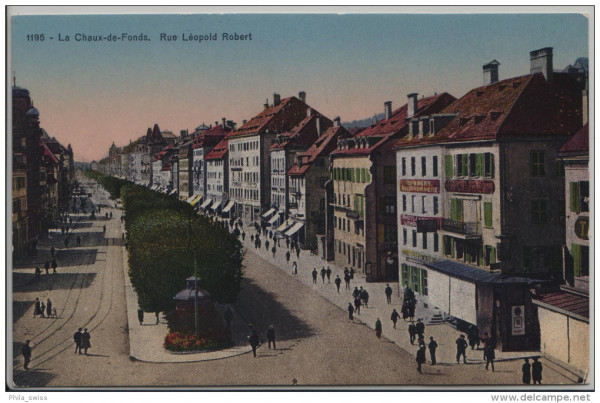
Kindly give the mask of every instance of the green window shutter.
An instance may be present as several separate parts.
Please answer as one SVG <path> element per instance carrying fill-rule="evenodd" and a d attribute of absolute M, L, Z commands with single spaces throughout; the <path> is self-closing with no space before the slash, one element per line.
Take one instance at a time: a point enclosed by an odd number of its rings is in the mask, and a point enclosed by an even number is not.
<path fill-rule="evenodd" d="M 451 220 L 456 221 L 457 219 L 457 199 L 452 198 L 450 201 L 451 201 Z"/>
<path fill-rule="evenodd" d="M 495 247 L 491 247 L 490 252 L 490 263 L 492 264 L 496 263 L 496 249 Z"/>
<path fill-rule="evenodd" d="M 360 171 L 360 183 L 364 183 L 365 181 L 364 168 L 361 168 Z"/>
<path fill-rule="evenodd" d="M 532 250 L 530 246 L 524 246 L 523 249 L 523 265 L 524 271 L 529 271 L 531 270 Z"/>
<path fill-rule="evenodd" d="M 460 199 L 456 199 L 456 205 L 457 221 L 463 222 L 463 201 Z"/>
<path fill-rule="evenodd" d="M 571 246 L 571 253 L 573 260 L 573 264 L 574 276 L 577 277 L 581 276 L 581 245 L 572 243 Z"/>
<path fill-rule="evenodd" d="M 449 253 L 449 246 L 447 242 L 448 242 L 448 237 L 444 235 L 443 238 L 443 253 L 444 255 L 448 255 Z"/>
<path fill-rule="evenodd" d="M 468 154 L 461 154 L 462 164 L 462 176 L 468 176 L 469 172 L 469 158 Z"/>
<path fill-rule="evenodd" d="M 355 182 L 359 183 L 360 181 L 360 170 L 361 172 L 360 168 L 355 168 Z"/>
<path fill-rule="evenodd" d="M 493 225 L 492 207 L 492 203 L 484 203 L 484 223 L 485 227 L 491 228 Z"/>
<path fill-rule="evenodd" d="M 476 176 L 481 177 L 485 176 L 484 175 L 484 160 L 485 154 L 476 154 Z"/>
<path fill-rule="evenodd" d="M 333 173 L 333 177 L 334 181 L 337 180 L 338 180 L 338 169 L 336 168 L 334 168 Z"/>
<path fill-rule="evenodd" d="M 449 155 L 444 156 L 445 168 L 445 174 L 446 178 L 452 178 L 454 173 L 453 168 L 453 157 Z"/>
<path fill-rule="evenodd" d="M 350 168 L 350 180 L 351 182 L 355 182 L 355 170 L 352 168 Z"/>
<path fill-rule="evenodd" d="M 368 169 L 366 169 L 366 183 L 370 183 L 371 181 L 371 177 L 370 173 Z"/>
<path fill-rule="evenodd" d="M 579 187 L 579 183 L 577 182 L 571 182 L 569 183 L 570 193 L 570 211 L 579 213 L 580 211 L 580 202 Z"/>

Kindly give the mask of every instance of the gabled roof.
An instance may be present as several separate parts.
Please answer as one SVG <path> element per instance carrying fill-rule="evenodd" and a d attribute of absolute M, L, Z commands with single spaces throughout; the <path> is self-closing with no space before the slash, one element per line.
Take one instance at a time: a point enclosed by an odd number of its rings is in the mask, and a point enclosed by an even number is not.
<path fill-rule="evenodd" d="M 539 301 L 543 303 L 565 311 L 567 311 L 585 318 L 589 318 L 589 314 L 590 304 L 589 297 L 576 293 L 563 290 L 555 291 L 533 296 L 534 301 Z"/>
<path fill-rule="evenodd" d="M 226 135 L 232 132 L 232 128 L 226 126 L 225 128 L 221 125 L 216 125 L 207 130 L 203 133 L 199 135 L 194 142 L 192 148 L 209 147 L 217 145 Z"/>
<path fill-rule="evenodd" d="M 555 73 L 552 82 L 547 82 L 541 73 L 503 80 L 491 85 L 475 88 L 443 110 L 441 114 L 453 114 L 457 115 L 448 124 L 432 136 L 426 135 L 421 138 L 415 136 L 411 139 L 404 137 L 397 142 L 399 147 L 445 142 L 493 140 L 509 136 L 528 136 L 532 135 L 563 136 L 573 134 L 581 126 L 581 84 L 571 75 Z"/>
<path fill-rule="evenodd" d="M 328 128 L 313 144 L 307 151 L 298 153 L 297 157 L 301 159 L 302 163 L 301 165 L 297 164 L 293 165 L 288 172 L 288 175 L 295 176 L 301 176 L 307 171 L 315 160 L 320 156 L 329 154 L 337 145 L 337 140 L 340 138 L 345 138 L 351 136 L 350 132 L 341 126 Z"/>
<path fill-rule="evenodd" d="M 255 116 L 234 132 L 234 136 L 239 136 L 251 134 L 261 134 L 268 130 L 272 133 L 282 133 L 290 129 L 303 119 L 306 115 L 307 105 L 294 96 L 281 100 L 277 106 L 271 105 Z"/>
<path fill-rule="evenodd" d="M 364 129 L 353 136 L 354 139 L 363 138 L 373 138 L 373 140 L 367 139 L 369 145 L 359 148 L 355 147 L 347 149 L 339 149 L 332 152 L 331 156 L 360 155 L 368 155 L 383 145 L 388 143 L 389 140 L 395 140 L 406 134 L 409 121 L 407 118 L 408 104 L 404 104 L 403 106 L 393 111 L 390 118 L 379 122 Z M 411 118 L 416 118 L 420 116 L 424 116 L 439 112 L 457 99 L 445 92 L 444 93 L 420 99 L 417 102 L 417 110 Z"/>
<path fill-rule="evenodd" d="M 228 152 L 228 140 L 233 134 L 233 132 L 230 132 L 203 158 L 206 160 L 216 160 L 224 158 Z"/>
<path fill-rule="evenodd" d="M 311 115 L 306 117 L 290 130 L 277 136 L 279 140 L 271 145 L 271 150 L 278 149 L 284 149 L 290 147 L 304 146 L 307 147 L 314 143 L 319 137 L 317 130 L 316 121 L 318 116 L 320 120 L 320 127 L 321 133 L 328 128 L 332 126 L 332 121 L 316 112 L 312 112 Z"/>
<path fill-rule="evenodd" d="M 40 142 L 40 146 L 42 147 L 42 155 L 45 160 L 50 163 L 58 164 L 58 161 L 54 155 L 46 145 L 42 142 Z"/>
<path fill-rule="evenodd" d="M 160 160 L 168 153 L 169 153 L 172 148 L 173 148 L 173 144 L 169 144 L 159 152 L 155 158 L 155 161 Z"/>
<path fill-rule="evenodd" d="M 589 153 L 589 124 L 587 123 L 579 130 L 568 140 L 565 143 L 560 149 L 559 151 L 561 154 L 578 153 L 576 154 L 585 153 Z"/>

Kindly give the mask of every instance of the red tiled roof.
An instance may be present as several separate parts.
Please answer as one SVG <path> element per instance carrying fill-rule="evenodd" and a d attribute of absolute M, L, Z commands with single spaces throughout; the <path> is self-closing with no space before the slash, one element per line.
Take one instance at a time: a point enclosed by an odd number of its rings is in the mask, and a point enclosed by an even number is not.
<path fill-rule="evenodd" d="M 587 123 L 576 133 L 563 145 L 559 151 L 562 153 L 572 153 L 589 152 L 589 124 Z"/>
<path fill-rule="evenodd" d="M 225 127 L 224 129 L 222 125 L 216 125 L 211 128 L 207 130 L 196 138 L 192 147 L 194 149 L 202 147 L 207 147 L 214 146 L 220 142 L 224 137 L 233 130 L 229 127 Z"/>
<path fill-rule="evenodd" d="M 298 153 L 298 157 L 302 158 L 302 165 L 296 164 L 290 168 L 287 175 L 298 176 L 303 175 L 317 158 L 322 155 L 330 153 L 337 145 L 337 139 L 341 137 L 350 137 L 351 133 L 342 126 L 335 127 L 331 127 L 325 131 L 307 151 Z"/>
<path fill-rule="evenodd" d="M 250 134 L 258 134 L 267 131 L 278 133 L 282 133 L 290 129 L 303 119 L 306 115 L 307 105 L 295 97 L 284 98 L 277 106 L 270 106 L 255 116 L 234 132 L 234 136 L 240 136 Z"/>
<path fill-rule="evenodd" d="M 407 133 L 408 123 L 407 117 L 408 105 L 406 104 L 392 112 L 392 116 L 389 119 L 381 121 L 357 133 L 353 137 L 373 137 L 381 139 L 370 146 L 363 148 L 352 148 L 345 150 L 336 150 L 332 152 L 332 156 L 353 155 L 368 155 L 376 149 L 385 144 L 387 144 L 390 139 L 394 140 L 402 136 Z M 424 116 L 440 112 L 457 99 L 445 92 L 441 94 L 417 100 L 417 110 L 412 117 Z"/>
<path fill-rule="evenodd" d="M 539 295 L 535 295 L 534 299 L 542 302 L 587 318 L 589 318 L 589 297 L 562 290 L 560 291 L 550 292 Z"/>
<path fill-rule="evenodd" d="M 316 123 L 316 117 L 319 116 L 320 120 L 320 127 L 321 133 L 333 125 L 332 121 L 316 112 L 312 112 L 310 116 L 305 117 L 301 122 L 289 131 L 277 136 L 281 138 L 281 142 L 277 142 L 271 145 L 270 149 L 284 149 L 289 146 L 291 147 L 298 146 L 305 146 L 307 147 L 313 144 L 318 138 Z"/>
<path fill-rule="evenodd" d="M 581 120 L 581 94 L 578 82 L 568 75 L 556 73 L 552 82 L 547 82 L 542 74 L 529 75 L 507 79 L 491 85 L 475 88 L 443 110 L 441 114 L 457 114 L 454 119 L 433 136 L 415 137 L 411 139 L 404 137 L 397 142 L 398 147 L 445 142 L 487 140 L 492 140 L 507 136 L 548 135 L 568 135 L 573 133 L 579 128 Z"/>
<path fill-rule="evenodd" d="M 40 142 L 41 148 L 42 146 L 43 156 L 44 158 L 55 164 L 58 164 L 58 161 L 54 155 L 46 145 L 42 142 Z"/>
<path fill-rule="evenodd" d="M 203 158 L 206 160 L 217 160 L 225 157 L 228 152 L 228 140 L 233 134 L 233 132 L 230 132 Z"/>
<path fill-rule="evenodd" d="M 173 148 L 173 144 L 168 144 L 164 149 L 159 152 L 155 158 L 155 162 L 157 160 L 160 160 L 168 153 L 169 149 Z"/>

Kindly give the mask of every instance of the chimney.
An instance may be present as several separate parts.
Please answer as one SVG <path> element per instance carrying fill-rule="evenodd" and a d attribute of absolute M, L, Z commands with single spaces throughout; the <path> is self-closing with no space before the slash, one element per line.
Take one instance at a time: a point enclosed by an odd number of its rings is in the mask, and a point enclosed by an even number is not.
<path fill-rule="evenodd" d="M 541 49 L 535 50 L 530 52 L 530 74 L 541 73 L 543 74 L 547 81 L 552 81 L 553 69 L 553 47 L 547 47 Z"/>
<path fill-rule="evenodd" d="M 307 117 L 310 117 L 312 114 L 312 110 L 313 109 L 309 108 L 307 110 Z"/>
<path fill-rule="evenodd" d="M 222 126 L 224 130 L 227 126 L 226 123 L 226 119 L 224 116 L 222 119 Z"/>
<path fill-rule="evenodd" d="M 496 59 L 483 66 L 483 85 L 490 85 L 495 83 L 499 81 L 498 67 L 500 64 Z"/>
<path fill-rule="evenodd" d="M 244 126 L 247 122 L 247 120 L 245 119 L 243 119 L 243 124 Z"/>
<path fill-rule="evenodd" d="M 333 121 L 334 123 L 334 127 L 339 127 L 341 124 L 341 119 L 338 115 Z"/>
<path fill-rule="evenodd" d="M 274 106 L 278 106 L 281 102 L 280 95 L 281 94 L 275 93 L 273 95 L 273 104 Z"/>
<path fill-rule="evenodd" d="M 407 95 L 408 99 L 407 108 L 407 117 L 409 118 L 413 116 L 417 111 L 417 101 L 418 93 L 411 93 Z"/>
<path fill-rule="evenodd" d="M 299 91 L 298 97 L 302 102 L 306 103 L 306 93 L 305 91 L 301 91 L 300 93 Z"/>
<path fill-rule="evenodd" d="M 320 137 L 321 133 L 320 117 L 318 114 L 315 119 L 316 128 L 318 137 Z"/>
<path fill-rule="evenodd" d="M 392 112 L 392 101 L 388 101 L 384 103 L 385 120 L 389 120 L 391 118 Z"/>
<path fill-rule="evenodd" d="M 264 108 L 265 110 L 269 108 L 268 98 L 267 97 L 265 104 L 264 103 Z"/>

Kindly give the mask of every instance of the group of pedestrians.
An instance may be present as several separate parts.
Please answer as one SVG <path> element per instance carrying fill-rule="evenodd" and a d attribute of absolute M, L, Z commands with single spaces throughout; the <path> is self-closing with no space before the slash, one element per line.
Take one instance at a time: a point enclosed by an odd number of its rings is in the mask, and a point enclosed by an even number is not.
<path fill-rule="evenodd" d="M 256 351 L 260 344 L 260 338 L 256 330 L 251 326 L 251 333 L 248 337 L 248 342 L 252 348 L 253 356 L 256 357 Z M 276 350 L 275 333 L 274 326 L 271 324 L 267 330 L 266 335 L 268 343 L 268 348 L 271 349 L 271 344 L 273 345 L 273 349 Z"/>
<path fill-rule="evenodd" d="M 38 298 L 36 298 L 34 306 L 34 310 L 33 317 L 35 318 L 39 316 L 43 318 L 57 318 L 57 311 L 48 297 L 46 304 Z"/>
<path fill-rule="evenodd" d="M 87 351 L 91 346 L 90 340 L 91 338 L 87 328 L 84 328 L 82 333 L 82 328 L 80 328 L 74 333 L 73 337 L 75 344 L 76 348 L 75 349 L 75 353 L 82 354 L 82 349 L 85 355 L 89 355 Z"/>

